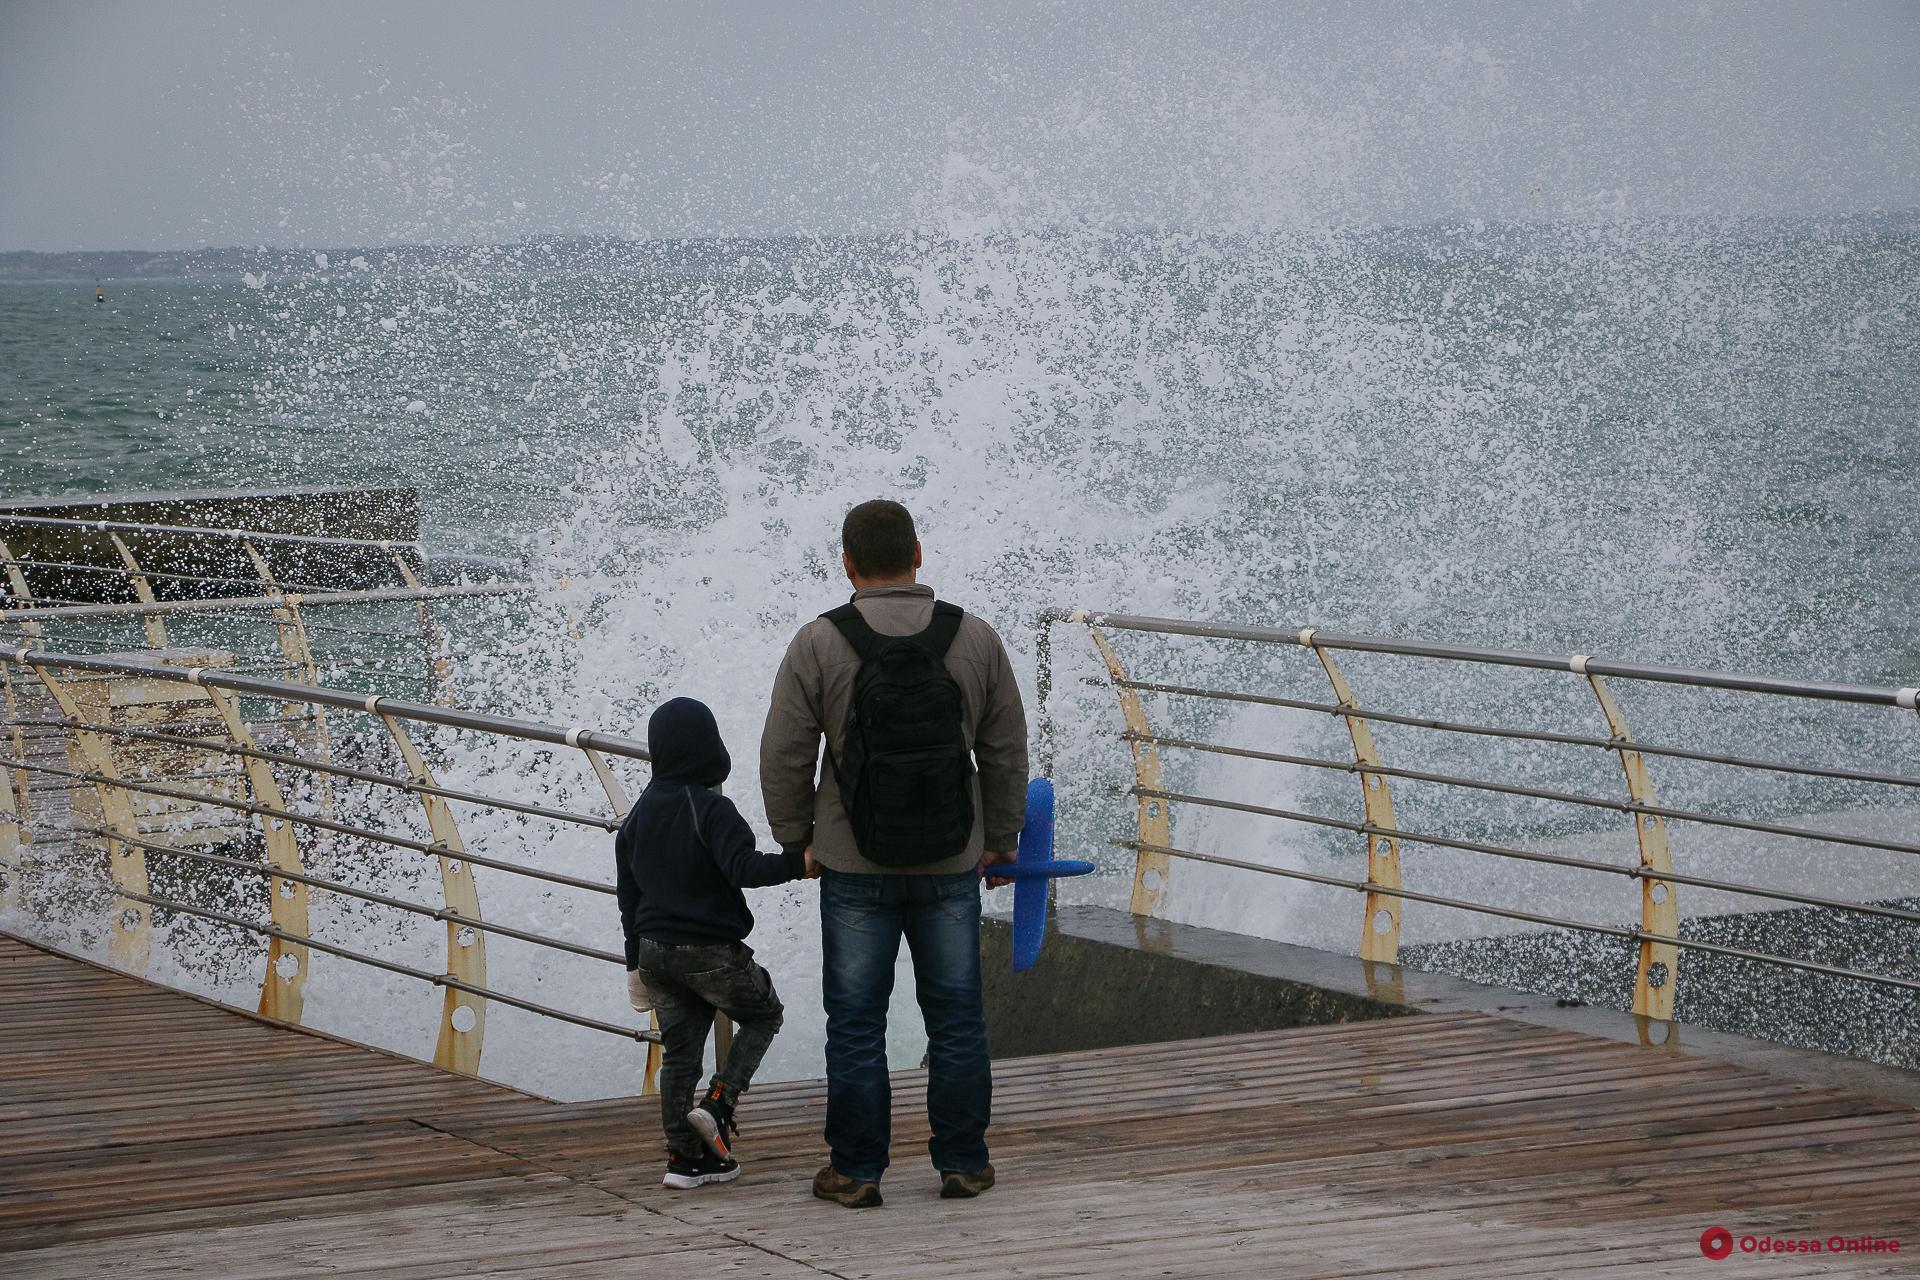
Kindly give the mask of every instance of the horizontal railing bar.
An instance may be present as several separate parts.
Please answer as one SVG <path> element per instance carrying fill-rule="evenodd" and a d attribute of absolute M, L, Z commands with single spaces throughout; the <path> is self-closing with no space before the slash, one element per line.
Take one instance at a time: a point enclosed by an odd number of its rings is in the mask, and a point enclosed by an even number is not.
<path fill-rule="evenodd" d="M 1342 634 L 1310 628 L 1281 629 L 1077 610 L 1044 613 L 1042 621 L 1060 621 L 1130 631 L 1334 649 L 1569 672 L 1736 691 L 1873 705 L 1901 706 L 1904 690 L 1860 685 L 1806 681 L 1658 665 L 1622 662 L 1589 657 L 1490 649 L 1436 642 L 1406 641 L 1374 636 Z"/>
<path fill-rule="evenodd" d="M 1366 775 L 1372 774 L 1607 810 L 1637 816 L 1649 816 L 1814 841 L 1920 855 L 1920 844 L 1910 844 L 1746 819 L 1553 790 L 1380 765 L 1345 765 L 1319 760 L 1320 765 Z M 1174 741 L 1168 745 L 1205 749 L 1212 745 Z M 1252 753 L 1244 749 L 1230 749 L 1229 754 L 1249 754 L 1258 759 L 1263 753 Z M 1304 763 L 1311 758 L 1297 757 L 1281 762 Z"/>
<path fill-rule="evenodd" d="M 590 729 L 564 729 L 557 726 L 359 692 L 332 690 L 294 683 L 228 675 L 214 668 L 202 668 L 190 678 L 189 669 L 161 664 L 88 656 L 24 650 L 0 652 L 0 660 L 110 675 L 128 675 L 200 685 L 285 702 L 299 702 L 389 716 L 399 719 L 507 736 L 645 761 L 651 760 L 643 742 Z"/>
<path fill-rule="evenodd" d="M 105 838 L 125 840 L 146 850 L 224 866 L 269 879 L 282 879 L 444 922 L 449 922 L 540 946 L 624 966 L 624 956 L 550 937 L 487 920 L 466 916 L 449 909 L 435 908 L 313 875 L 216 854 L 212 854 L 144 840 L 128 840 L 107 828 L 82 826 L 75 830 Z"/>
<path fill-rule="evenodd" d="M 1123 741 L 1149 744 L 1163 748 L 1194 751 L 1212 754 L 1349 773 L 1361 772 L 1362 766 L 1353 761 L 1341 761 L 1247 748 L 1126 731 L 1119 735 Z M 1368 767 L 1365 772 L 1380 771 Z"/>
<path fill-rule="evenodd" d="M 0 558 L 0 564 L 23 569 L 55 569 L 109 574 L 128 578 L 141 577 L 158 580 L 170 580 L 200 583 L 219 583 L 260 586 L 263 580 L 258 577 L 191 574 L 142 568 L 133 569 L 120 565 L 89 564 L 78 562 Z M 298 592 L 327 590 L 325 586 L 277 582 L 278 589 Z"/>
<path fill-rule="evenodd" d="M 1915 912 L 1672 872 L 1659 872 L 1636 864 L 1623 864 L 1469 841 L 1408 829 L 1383 827 L 1370 823 L 1354 824 L 1298 812 L 1137 787 L 1130 789 L 1131 795 L 1171 803 L 1188 803 L 1357 831 L 1370 837 L 1386 837 L 1403 843 L 1426 845 L 1572 869 L 1602 872 L 1632 879 L 1655 880 L 1914 923 L 1920 923 L 1920 912 Z"/>
<path fill-rule="evenodd" d="M 263 925 L 224 913 L 173 900 L 116 887 L 113 891 L 116 896 L 183 913 L 210 919 L 259 934 L 373 966 L 435 985 L 448 987 L 557 1020 L 639 1041 L 656 1041 L 660 1033 L 623 1027 L 555 1009 L 460 980 L 449 974 L 436 974 L 374 957 L 270 925 Z"/>
<path fill-rule="evenodd" d="M 236 541 L 272 542 L 316 546 L 347 546 L 381 550 L 421 550 L 422 543 L 411 541 L 363 539 L 339 536 L 303 535 L 244 529 L 185 525 L 170 525 L 82 518 L 29 516 L 0 510 L 0 524 L 104 531 L 167 534 L 190 534 Z"/>
<path fill-rule="evenodd" d="M 390 787 L 414 794 L 424 794 L 614 831 L 621 825 L 617 819 L 605 819 L 503 798 L 416 782 L 411 779 L 325 762 L 292 754 L 244 747 L 230 741 L 60 719 L 17 719 L 8 723 L 30 726 L 53 726 L 72 731 L 91 731 L 134 740 L 160 742 L 232 756 L 250 758 Z"/>
<path fill-rule="evenodd" d="M 1205 797 L 1135 786 L 1127 792 L 1136 797 L 1172 803 L 1185 803 L 1254 815 L 1280 818 L 1328 828 L 1364 834 L 1372 830 L 1372 824 L 1305 812 L 1209 797 Z M 1399 834 L 1390 830 L 1387 834 Z"/>
<path fill-rule="evenodd" d="M 1114 840 L 1115 845 L 1197 861 L 1208 862 L 1390 897 L 1401 898 L 1556 927 L 1567 927 L 1628 939 L 1634 937 L 1635 931 L 1624 927 L 1600 925 L 1507 908 L 1502 908 L 1400 888 L 1391 888 L 1365 880 L 1354 880 L 1210 855 L 1145 842 Z"/>
<path fill-rule="evenodd" d="M 305 624 L 309 631 L 345 634 L 366 638 L 377 638 L 408 641 L 417 643 L 420 639 L 419 633 L 398 633 L 362 628 L 350 628 L 320 623 L 309 620 Z"/>
<path fill-rule="evenodd" d="M 371 841 L 432 856 L 441 856 L 538 880 L 609 895 L 617 893 L 613 886 L 453 850 L 441 844 L 415 840 L 311 815 L 305 815 L 249 801 L 239 801 L 188 790 L 107 777 L 101 773 L 77 771 L 0 756 L 0 767 L 9 767 L 69 778 L 99 786 L 162 796 L 290 822 L 314 829 Z"/>
<path fill-rule="evenodd" d="M 2 616 L 13 618 L 24 618 L 47 612 L 36 608 L 39 603 L 62 606 L 86 606 L 93 602 L 67 597 L 52 596 L 31 592 L 23 594 L 13 592 L 4 587 L 0 587 L 0 603 L 7 606 Z M 64 608 L 58 611 L 60 616 L 73 616 L 70 610 Z"/>
<path fill-rule="evenodd" d="M 1138 691 L 1230 701 L 1323 713 L 1333 715 L 1345 714 L 1348 709 L 1337 704 L 1281 696 L 1218 690 L 1128 679 L 1112 680 L 1113 687 Z M 1362 718 L 1386 718 L 1364 715 L 1356 709 L 1353 714 Z"/>
<path fill-rule="evenodd" d="M 128 648 L 128 641 L 124 639 L 112 639 L 94 636 L 69 636 L 55 637 L 60 644 L 81 644 L 98 646 L 108 650 Z M 8 626 L 0 626 L 0 636 L 9 640 L 42 643 L 51 638 Z M 0 612 L 0 621 L 6 616 Z"/>
<path fill-rule="evenodd" d="M 256 597 L 177 600 L 112 604 L 75 603 L 69 607 L 53 608 L 26 607 L 6 610 L 1 616 L 16 620 L 61 620 L 203 613 L 235 613 L 274 610 L 294 603 L 303 608 L 389 602 L 405 602 L 470 597 L 524 595 L 532 590 L 523 584 L 502 583 L 427 587 L 402 587 L 311 593 L 273 593 Z"/>
<path fill-rule="evenodd" d="M 1563 919 L 1378 884 L 1367 880 L 1356 881 L 1190 851 L 1153 843 L 1116 839 L 1109 842 L 1118 847 L 1260 872 L 1295 879 L 1453 908 L 1475 913 L 1611 936 L 1634 942 L 1664 943 L 1691 950 L 1706 952 L 1920 992 L 1920 981 L 1867 972 L 1634 929 Z"/>
<path fill-rule="evenodd" d="M 315 661 L 315 670 L 330 674 L 340 672 L 383 679 L 422 683 L 432 683 L 434 678 L 423 674 L 401 670 L 382 669 L 352 664 L 344 664 L 320 658 Z"/>
<path fill-rule="evenodd" d="M 1748 758 L 1628 740 L 1620 740 L 1542 730 L 1513 729 L 1428 718 L 1313 701 L 1130 680 L 1111 681 L 1115 688 L 1282 707 L 1447 732 L 1589 747 L 1607 751 L 1629 750 L 1648 755 L 1803 776 L 1920 788 L 1920 777 L 1916 777 Z"/>
<path fill-rule="evenodd" d="M 438 984 L 481 997 L 491 1002 L 518 1008 L 546 1017 L 617 1036 L 645 1042 L 659 1041 L 660 1033 L 629 1028 L 562 1011 L 492 989 L 466 982 L 450 975 L 439 978 Z"/>

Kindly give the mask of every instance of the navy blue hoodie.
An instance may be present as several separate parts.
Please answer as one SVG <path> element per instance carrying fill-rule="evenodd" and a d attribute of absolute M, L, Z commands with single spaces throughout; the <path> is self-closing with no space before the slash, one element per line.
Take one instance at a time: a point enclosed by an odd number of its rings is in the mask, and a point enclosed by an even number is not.
<path fill-rule="evenodd" d="M 784 884 L 804 875 L 804 854 L 759 854 L 752 831 L 731 801 L 711 791 L 729 775 L 731 763 L 710 708 L 697 700 L 676 697 L 655 710 L 648 723 L 648 745 L 653 767 L 653 780 L 627 815 L 616 836 L 617 890 L 624 932 L 627 968 L 636 967 L 638 938 L 674 945 L 700 945 L 743 941 L 755 923 L 740 890 Z"/>

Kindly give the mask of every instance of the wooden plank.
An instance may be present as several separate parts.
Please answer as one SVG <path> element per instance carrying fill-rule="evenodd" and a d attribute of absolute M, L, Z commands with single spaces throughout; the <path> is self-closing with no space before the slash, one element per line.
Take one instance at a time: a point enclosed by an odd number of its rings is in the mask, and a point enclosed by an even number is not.
<path fill-rule="evenodd" d="M 555 1105 L 369 1049 L 288 1031 L 0 938 L 0 1272 L 32 1276 L 215 1274 L 273 1280 L 295 1275 L 588 1277 L 661 1267 L 670 1274 L 914 1277 L 953 1275 L 1164 1277 L 1198 1272 L 1429 1276 L 1433 1280 L 1553 1275 L 1610 1278 L 1699 1274 L 1698 1231 L 1709 1221 L 1773 1234 L 1899 1234 L 1920 1249 L 1920 1113 L 1883 1101 L 1710 1061 L 1482 1015 L 1450 1014 L 1093 1051 L 996 1064 L 996 1124 L 990 1135 L 1003 1185 L 981 1203 L 941 1202 L 924 1156 L 926 1073 L 894 1076 L 895 1140 L 886 1211 L 854 1214 L 810 1199 L 807 1182 L 822 1158 L 823 1087 L 816 1081 L 762 1085 L 742 1103 L 744 1179 L 686 1194 L 661 1188 L 657 1104 L 652 1098 Z M 1715 1275 L 1899 1274 L 1886 1258 L 1735 1258 L 1713 1265 Z"/>

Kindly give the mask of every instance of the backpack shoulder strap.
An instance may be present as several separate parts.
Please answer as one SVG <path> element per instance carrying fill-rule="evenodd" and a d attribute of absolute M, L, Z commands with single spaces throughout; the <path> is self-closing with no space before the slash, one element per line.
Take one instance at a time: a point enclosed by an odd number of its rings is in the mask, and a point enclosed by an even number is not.
<path fill-rule="evenodd" d="M 850 602 L 820 615 L 823 619 L 830 621 L 849 642 L 864 663 L 871 658 L 879 645 L 879 636 L 872 629 L 854 604 Z"/>
<path fill-rule="evenodd" d="M 929 625 L 919 638 L 923 646 L 937 659 L 943 660 L 955 639 L 965 614 L 961 607 L 942 601 L 935 601 L 933 615 Z"/>
<path fill-rule="evenodd" d="M 855 605 L 851 602 L 819 615 L 831 622 L 849 642 L 863 662 L 870 660 L 885 639 L 910 641 L 927 652 L 937 660 L 943 660 L 956 637 L 965 613 L 959 606 L 936 600 L 929 626 L 915 636 L 882 637 L 872 629 Z"/>

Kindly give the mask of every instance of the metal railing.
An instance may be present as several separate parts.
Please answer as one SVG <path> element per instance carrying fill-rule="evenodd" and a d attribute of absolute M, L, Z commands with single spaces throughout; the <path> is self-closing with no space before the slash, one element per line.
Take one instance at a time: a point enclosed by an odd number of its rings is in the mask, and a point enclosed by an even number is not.
<path fill-rule="evenodd" d="M 274 663 L 309 686 L 342 672 L 419 685 L 433 697 L 449 673 L 442 628 L 431 607 L 438 602 L 526 594 L 525 585 L 498 582 L 430 587 L 420 581 L 424 562 L 417 542 L 283 533 L 252 529 L 39 516 L 0 512 L 0 645 L 23 643 L 123 651 L 133 647 L 116 624 L 138 624 L 145 648 L 165 649 L 178 644 L 178 629 L 190 623 L 265 623 L 272 633 L 272 653 L 248 652 L 255 663 Z M 394 585 L 351 588 L 286 581 L 269 558 L 279 546 L 300 551 L 363 553 Z M 111 563 L 16 554 L 6 539 L 13 528 L 69 533 L 90 541 Z M 176 558 L 215 547 L 229 560 L 238 553 L 254 574 L 251 578 L 223 572 L 159 571 L 143 563 L 128 537 L 148 548 L 165 548 Z M 410 635 L 385 626 L 349 626 L 312 621 L 313 612 L 396 605 L 409 608 L 416 628 Z M 54 583 L 119 578 L 131 598 L 124 602 L 85 600 L 47 593 L 46 574 Z M 423 669 L 414 672 L 356 661 L 364 643 L 418 645 Z M 323 741 L 328 730 L 317 711 L 311 718 L 314 733 Z M 162 599 L 154 584 L 188 593 Z M 341 644 L 350 648 L 344 655 L 327 647 Z"/>
<path fill-rule="evenodd" d="M 1135 853 L 1131 910 L 1147 917 L 1161 913 L 1174 861 L 1208 864 L 1353 891 L 1362 897 L 1358 953 L 1364 961 L 1398 962 L 1404 906 L 1415 903 L 1617 939 L 1636 947 L 1632 1008 L 1647 1017 L 1672 1020 L 1682 952 L 1706 953 L 1920 993 L 1915 979 L 1682 936 L 1677 889 L 1684 886 L 1905 923 L 1920 923 L 1920 913 L 1894 905 L 1679 872 L 1673 862 L 1669 824 L 1686 824 L 1908 856 L 1920 854 L 1920 832 L 1911 840 L 1831 830 L 1659 803 L 1648 759 L 1670 759 L 1749 771 L 1908 789 L 1920 788 L 1920 776 L 1826 764 L 1807 764 L 1635 741 L 1609 680 L 1888 709 L 1912 715 L 1920 690 L 1798 680 L 1614 661 L 1591 656 L 1530 653 L 1303 629 L 1278 629 L 1078 610 L 1048 612 L 1039 620 L 1040 767 L 1051 775 L 1056 747 L 1048 705 L 1053 689 L 1053 628 L 1064 625 L 1085 629 L 1120 706 L 1132 759 L 1135 836 L 1114 843 Z M 1340 650 L 1451 664 L 1564 672 L 1583 678 L 1607 727 L 1605 736 L 1410 715 L 1361 704 L 1334 654 Z M 1393 795 L 1398 782 L 1603 811 L 1626 818 L 1634 834 L 1637 859 L 1627 865 L 1405 827 L 1396 817 Z M 1519 908 L 1406 888 L 1402 880 L 1402 850 L 1407 844 L 1615 877 L 1638 885 L 1634 926 L 1573 919 L 1545 904 Z M 1593 748 L 1616 755 L 1626 784 L 1618 797 L 1387 764 L 1372 729 L 1383 723 L 1444 734 Z M 1316 658 L 1333 695 L 1330 701 L 1266 691 L 1132 678 L 1114 646 L 1118 633 L 1304 649 Z M 1340 876 L 1180 846 L 1172 837 L 1175 811 L 1226 811 L 1351 835 L 1365 852 L 1365 876 Z M 1360 787 L 1361 815 L 1351 818 L 1174 789 L 1167 784 L 1162 752 L 1202 754 L 1351 775 Z M 1149 720 L 1144 694 L 1158 695 L 1172 703 L 1267 707 L 1323 714 L 1341 720 L 1353 754 L 1346 760 L 1156 732 Z"/>
<path fill-rule="evenodd" d="M 322 953 L 443 989 L 434 1062 L 451 1070 L 479 1074 L 488 1005 L 506 1005 L 557 1022 L 650 1044 L 647 1080 L 657 1071 L 657 1030 L 614 1023 L 491 986 L 486 975 L 488 935 L 624 968 L 622 955 L 483 916 L 472 868 L 479 867 L 543 884 L 612 897 L 612 884 L 469 850 L 452 805 L 610 833 L 631 802 L 608 757 L 646 763 L 644 744 L 598 729 L 559 726 L 381 695 L 323 688 L 218 669 L 18 647 L 0 652 L 0 672 L 9 673 L 7 716 L 0 718 L 0 874 L 14 893 L 40 859 L 85 856 L 89 840 L 102 842 L 112 905 L 107 926 L 110 961 L 134 973 L 146 968 L 154 912 L 203 919 L 264 938 L 258 1012 L 284 1022 L 301 1023 L 311 956 Z M 607 800 L 606 811 L 588 812 L 442 785 L 408 727 L 428 726 L 579 754 Z M 308 914 L 308 895 L 317 891 L 445 925 L 445 965 L 437 971 L 381 957 L 347 939 L 318 937 Z M 263 721 L 245 716 L 242 700 L 363 715 L 401 768 L 398 772 L 307 755 L 255 740 Z M 320 838 L 348 840 L 431 860 L 439 873 L 440 906 L 319 874 L 304 862 L 303 849 Z M 415 799 L 428 837 L 314 811 L 289 799 L 286 777 L 350 781 Z M 154 891 L 148 860 L 172 860 L 212 871 L 226 884 L 258 880 L 265 917 Z M 114 722 L 111 699 L 89 691 L 126 682 L 170 689 L 187 717 L 159 724 Z M 210 847 L 147 830 L 140 809 L 168 804 L 226 816 L 225 838 Z M 98 821 L 72 814 L 63 826 L 36 818 L 34 793 L 47 787 L 98 796 Z M 156 782 L 133 755 L 163 748 L 220 766 Z M 19 714 L 20 687 L 37 683 L 57 715 Z"/>

